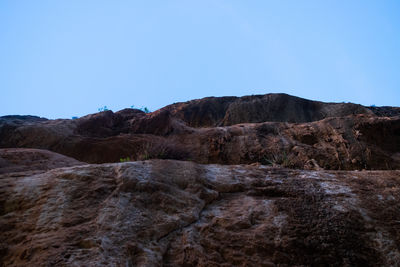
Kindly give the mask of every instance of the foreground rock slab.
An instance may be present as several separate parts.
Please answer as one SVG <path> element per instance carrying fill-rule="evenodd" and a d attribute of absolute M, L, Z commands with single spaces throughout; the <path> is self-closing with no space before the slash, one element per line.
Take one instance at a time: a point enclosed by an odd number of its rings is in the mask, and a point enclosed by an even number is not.
<path fill-rule="evenodd" d="M 66 167 L 35 173 L 18 171 L 0 174 L 0 266 L 7 266 L 328 266 L 396 266 L 400 261 L 400 171 L 303 171 L 245 165 L 203 165 L 190 162 L 167 160 L 148 161 Z"/>

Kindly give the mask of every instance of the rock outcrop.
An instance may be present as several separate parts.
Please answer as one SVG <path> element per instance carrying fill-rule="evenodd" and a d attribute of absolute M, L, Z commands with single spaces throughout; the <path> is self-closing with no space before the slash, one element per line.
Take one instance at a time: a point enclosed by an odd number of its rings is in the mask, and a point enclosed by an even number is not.
<path fill-rule="evenodd" d="M 10 148 L 8 149 L 0 149 L 0 174 L 5 173 L 18 172 L 37 171 L 39 172 L 57 168 L 74 166 L 81 165 L 85 164 L 72 158 L 67 157 L 50 151 L 45 150 L 33 149 Z"/>
<path fill-rule="evenodd" d="M 152 113 L 147 114 L 140 110 L 126 109 L 118 112 L 106 111 L 73 120 L 49 120 L 28 116 L 8 116 L 0 118 L 0 148 L 20 147 L 46 149 L 89 163 L 118 162 L 122 157 L 137 160 L 155 158 L 167 159 L 190 160 L 200 163 L 243 164 L 256 163 L 278 165 L 292 168 L 309 169 L 359 170 L 366 169 L 400 169 L 400 109 L 393 107 L 369 107 L 348 103 L 326 103 L 308 100 L 282 94 L 271 94 L 258 96 L 208 98 L 170 105 Z"/>
<path fill-rule="evenodd" d="M 151 113 L 128 108 L 117 112 L 106 111 L 71 120 L 52 120 L 31 116 L 0 116 L 0 267 L 7 266 L 398 266 L 400 261 L 400 107 L 369 107 L 348 103 L 323 103 L 281 94 L 259 96 L 208 98 L 170 105 Z M 120 159 L 138 161 L 118 163 Z"/>
<path fill-rule="evenodd" d="M 136 162 L 75 166 L 52 169 L 36 168 L 36 172 L 22 171 L 22 167 L 0 175 L 0 266 L 397 266 L 400 260 L 400 171 L 318 171 L 294 170 L 256 165 L 203 165 L 191 162 L 167 160 L 150 160 Z M 11 154 L 17 151 L 2 151 L 0 158 Z M 59 161 L 60 156 L 49 159 L 48 166 L 56 166 L 49 161 Z"/>
<path fill-rule="evenodd" d="M 186 122 L 190 127 L 205 127 L 228 126 L 242 123 L 277 122 L 303 123 L 321 120 L 330 117 L 340 117 L 357 114 L 375 114 L 371 109 L 363 106 L 351 103 L 327 103 L 309 100 L 285 94 L 268 94 L 264 95 L 256 95 L 240 97 L 210 97 L 183 103 L 178 103 L 163 108 L 172 112 L 172 114 Z M 381 110 L 378 106 L 375 110 Z"/>

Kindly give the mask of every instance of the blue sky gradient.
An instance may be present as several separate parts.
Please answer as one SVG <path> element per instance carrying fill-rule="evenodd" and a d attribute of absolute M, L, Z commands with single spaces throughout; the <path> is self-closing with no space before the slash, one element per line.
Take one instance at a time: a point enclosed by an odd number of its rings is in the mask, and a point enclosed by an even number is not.
<path fill-rule="evenodd" d="M 238 1 L 232 0 L 172 1 L 102 1 L 98 0 L 20 1 L 0 1 L 0 115 L 17 114 L 28 114 L 54 118 L 69 118 L 96 112 L 99 107 L 106 106 L 115 111 L 134 105 L 138 107 L 145 106 L 152 111 L 171 103 L 209 96 L 236 96 L 282 92 L 310 99 L 332 102 L 352 102 L 367 105 L 385 105 L 400 106 L 400 0 L 373 1 L 363 0 L 319 1 Z"/>

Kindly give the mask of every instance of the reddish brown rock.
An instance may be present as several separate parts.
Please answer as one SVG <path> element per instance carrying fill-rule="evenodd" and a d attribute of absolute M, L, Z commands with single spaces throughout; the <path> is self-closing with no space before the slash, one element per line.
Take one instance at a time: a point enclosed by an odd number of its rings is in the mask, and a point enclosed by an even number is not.
<path fill-rule="evenodd" d="M 72 158 L 67 157 L 50 151 L 44 150 L 35 149 L 13 148 L 8 149 L 0 149 L 0 174 L 5 173 L 17 172 L 32 171 L 46 171 L 52 169 L 63 167 L 67 167 L 85 164 Z"/>
<path fill-rule="evenodd" d="M 20 172 L 0 174 L 0 265 L 5 266 L 396 266 L 400 261 L 400 171 L 373 171 L 355 172 L 333 171 L 306 171 L 246 165 L 201 165 L 190 162 L 163 160 L 79 166 L 55 169 L 36 174 Z"/>
<path fill-rule="evenodd" d="M 347 103 L 323 103 L 280 94 L 259 96 L 209 98 L 174 104 L 148 114 L 131 108 L 117 112 L 107 111 L 72 120 L 48 120 L 32 116 L 0 116 L 0 156 L 0 266 L 397 266 L 400 261 L 400 109 L 392 107 L 368 107 Z M 98 163 L 156 158 L 184 160 L 156 160 L 92 165 L 79 162 Z M 365 169 L 378 169 L 387 171 L 365 171 Z M 220 165 L 211 163 L 248 165 Z"/>
<path fill-rule="evenodd" d="M 154 158 L 188 160 L 204 163 L 239 164 L 259 163 L 263 164 L 280 165 L 291 168 L 312 169 L 358 170 L 367 169 L 400 169 L 400 109 L 392 107 L 369 107 L 348 103 L 326 103 L 308 100 L 282 94 L 269 94 L 260 96 L 209 98 L 174 104 L 154 112 L 147 114 L 139 110 L 127 109 L 117 112 L 107 111 L 89 115 L 75 120 L 46 120 L 33 117 L 9 116 L 0 118 L 0 147 L 24 147 L 46 149 L 89 163 L 117 162 L 124 157 L 134 160 Z"/>
<path fill-rule="evenodd" d="M 180 103 L 170 105 L 162 109 L 168 110 L 175 116 L 186 122 L 190 127 L 204 127 L 227 126 L 243 123 L 276 122 L 286 122 L 299 123 L 316 121 L 330 117 L 340 117 L 357 114 L 375 114 L 371 109 L 363 106 L 351 103 L 327 103 L 309 100 L 285 94 L 268 94 L 264 95 L 256 95 L 240 97 L 211 97 Z M 389 114 L 390 107 L 381 114 Z M 374 107 L 377 113 L 381 110 L 379 107 Z M 399 111 L 391 114 L 400 115 Z"/>

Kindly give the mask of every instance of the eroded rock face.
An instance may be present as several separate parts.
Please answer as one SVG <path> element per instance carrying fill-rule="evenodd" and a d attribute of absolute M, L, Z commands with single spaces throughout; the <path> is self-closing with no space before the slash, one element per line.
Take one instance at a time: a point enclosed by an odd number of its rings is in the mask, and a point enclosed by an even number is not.
<path fill-rule="evenodd" d="M 20 147 L 46 149 L 89 163 L 119 162 L 122 157 L 137 160 L 157 158 L 166 159 L 191 160 L 200 163 L 241 164 L 258 163 L 305 169 L 326 169 L 343 170 L 382 169 L 391 170 L 400 168 L 400 109 L 392 107 L 369 107 L 348 103 L 325 103 L 303 99 L 283 94 L 269 94 L 259 96 L 207 98 L 174 104 L 148 114 L 136 109 L 126 109 L 115 113 L 108 111 L 93 114 L 74 120 L 48 120 L 27 116 L 12 116 L 0 117 L 0 147 L 5 148 Z"/>
<path fill-rule="evenodd" d="M 84 165 L 84 163 L 78 161 L 72 158 L 67 157 L 50 151 L 37 149 L 13 148 L 7 149 L 0 149 L 0 174 L 5 173 L 17 172 L 36 171 L 43 172 L 52 169 L 63 167 L 67 167 L 79 165 Z"/>
<path fill-rule="evenodd" d="M 360 172 L 292 170 L 255 165 L 202 165 L 190 162 L 166 160 L 149 161 L 66 167 L 36 173 L 13 172 L 0 174 L 0 261 L 3 266 L 236 266 L 396 266 L 400 261 L 399 249 L 400 245 L 400 171 L 368 171 Z"/>
<path fill-rule="evenodd" d="M 256 95 L 240 97 L 211 97 L 180 103 L 170 105 L 164 108 L 187 123 L 190 127 L 205 127 L 228 126 L 243 123 L 278 122 L 283 122 L 300 123 L 316 121 L 331 117 L 341 117 L 350 115 L 361 114 L 371 115 L 375 112 L 364 106 L 351 103 L 327 103 L 309 100 L 285 94 L 267 94 L 265 95 Z M 381 110 L 379 107 L 375 107 L 377 112 Z"/>

